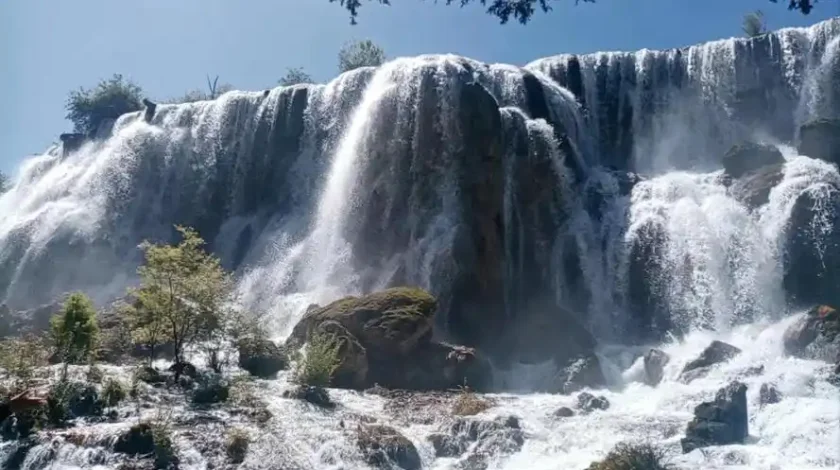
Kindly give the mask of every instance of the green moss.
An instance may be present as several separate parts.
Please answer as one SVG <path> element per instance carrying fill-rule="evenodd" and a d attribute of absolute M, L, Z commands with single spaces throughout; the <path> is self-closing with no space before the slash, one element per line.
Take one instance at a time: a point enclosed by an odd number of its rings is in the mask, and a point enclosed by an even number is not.
<path fill-rule="evenodd" d="M 395 287 L 361 297 L 345 297 L 312 312 L 313 316 L 320 316 L 326 313 L 333 315 L 343 315 L 355 311 L 364 310 L 387 313 L 396 313 L 402 315 L 418 315 L 424 317 L 430 317 L 434 315 L 437 309 L 437 299 L 423 289 L 412 287 Z"/>

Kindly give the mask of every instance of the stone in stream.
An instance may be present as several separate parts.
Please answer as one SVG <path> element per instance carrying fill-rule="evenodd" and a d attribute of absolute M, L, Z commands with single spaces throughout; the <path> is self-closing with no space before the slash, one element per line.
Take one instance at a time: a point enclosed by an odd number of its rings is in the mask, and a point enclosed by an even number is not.
<path fill-rule="evenodd" d="M 742 352 L 739 348 L 723 342 L 715 340 L 704 350 L 698 358 L 690 362 L 684 367 L 679 379 L 685 382 L 689 382 L 706 374 L 711 366 L 728 361 Z"/>
<path fill-rule="evenodd" d="M 595 410 L 607 410 L 610 406 L 609 401 L 603 396 L 595 396 L 587 392 L 583 392 L 578 395 L 577 402 L 577 407 L 584 413 L 589 413 Z"/>
<path fill-rule="evenodd" d="M 644 357 L 644 368 L 645 376 L 644 380 L 647 385 L 654 386 L 658 385 L 662 380 L 664 373 L 664 368 L 670 360 L 670 356 L 662 350 L 653 348 Z"/>
<path fill-rule="evenodd" d="M 404 436 L 393 428 L 382 425 L 360 425 L 357 429 L 357 444 L 366 462 L 373 467 L 384 469 L 393 469 L 395 465 L 404 470 L 420 470 L 422 466 L 422 461 L 414 444 Z"/>
<path fill-rule="evenodd" d="M 686 437 L 681 440 L 682 453 L 688 453 L 696 449 L 711 446 L 734 444 L 744 442 L 748 435 L 748 417 L 746 391 L 748 387 L 744 384 L 736 381 L 719 390 L 712 402 L 703 402 L 694 409 L 694 418 L 688 425 L 686 431 Z"/>
<path fill-rule="evenodd" d="M 782 395 L 774 385 L 767 383 L 762 383 L 759 393 L 759 401 L 760 405 L 764 406 L 765 405 L 778 403 L 781 401 Z"/>

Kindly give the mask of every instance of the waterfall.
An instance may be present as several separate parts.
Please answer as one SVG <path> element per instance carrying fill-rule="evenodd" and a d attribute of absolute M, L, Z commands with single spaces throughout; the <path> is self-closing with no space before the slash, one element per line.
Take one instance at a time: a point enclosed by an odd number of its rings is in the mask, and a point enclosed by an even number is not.
<path fill-rule="evenodd" d="M 105 136 L 66 153 L 59 145 L 23 161 L 8 192 L 0 195 L 0 302 L 15 312 L 55 301 L 71 290 L 84 290 L 105 306 L 135 283 L 140 241 L 173 242 L 175 224 L 194 226 L 235 277 L 241 309 L 261 315 L 278 341 L 285 339 L 309 306 L 398 285 L 416 285 L 431 291 L 440 302 L 434 332 L 438 339 L 474 346 L 492 359 L 500 392 L 480 419 L 519 415 L 526 433 L 515 452 L 487 449 L 488 469 L 584 468 L 622 441 L 658 443 L 681 468 L 837 468 L 840 457 L 828 443 L 840 440 L 840 412 L 827 363 L 785 355 L 783 333 L 811 304 L 840 301 L 835 285 L 840 279 L 840 176 L 836 163 L 796 151 L 800 125 L 819 119 L 836 119 L 840 93 L 840 18 L 806 28 L 789 28 L 751 39 L 728 39 L 671 50 L 557 55 L 520 66 L 482 63 L 453 55 L 426 55 L 344 73 L 327 84 L 279 87 L 263 92 L 231 91 L 212 101 L 159 105 L 150 123 L 139 112 L 121 116 Z M 387 397 L 331 389 L 339 407 L 325 414 L 282 397 L 287 371 L 279 379 L 260 381 L 257 393 L 274 416 L 256 429 L 246 468 L 361 468 L 360 455 L 343 426 L 364 416 L 400 429 L 418 448 L 425 468 L 451 468 L 474 463 L 470 457 L 438 457 L 429 439 L 439 430 L 433 413 L 420 424 L 395 418 Z M 740 446 L 716 446 L 682 456 L 678 441 L 696 405 L 736 378 L 749 384 L 750 442 Z M 613 405 L 607 410 L 556 418 L 559 406 L 574 407 L 577 395 L 536 393 L 557 389 L 573 357 L 560 357 L 575 335 L 585 336 L 611 387 L 601 391 Z M 94 452 L 62 436 L 29 449 L 22 468 L 88 468 L 121 459 L 100 446 Z M 738 178 L 721 169 L 725 152 L 742 140 L 763 143 L 782 152 L 779 160 Z M 729 341 L 744 352 L 688 384 L 680 371 L 713 340 Z M 672 356 L 657 388 L 641 384 L 643 353 L 654 345 Z M 183 468 L 210 468 L 216 464 L 181 438 Z M 89 441 L 106 442 L 126 423 L 86 423 Z M 786 396 L 780 404 L 759 406 L 758 389 L 772 383 Z M 15 451 L 11 444 L 0 443 L 0 461 Z M 219 407 L 220 422 L 241 420 Z"/>

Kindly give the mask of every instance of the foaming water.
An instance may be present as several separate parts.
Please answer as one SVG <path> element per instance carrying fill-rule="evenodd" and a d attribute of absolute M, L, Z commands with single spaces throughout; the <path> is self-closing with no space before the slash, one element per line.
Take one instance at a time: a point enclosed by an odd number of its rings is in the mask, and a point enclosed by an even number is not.
<path fill-rule="evenodd" d="M 585 468 L 621 442 L 657 444 L 664 448 L 670 460 L 680 468 L 693 469 L 737 468 L 750 469 L 802 469 L 835 468 L 840 462 L 840 450 L 834 445 L 840 438 L 840 404 L 837 388 L 827 382 L 829 366 L 822 362 L 785 357 L 781 338 L 785 328 L 797 318 L 792 317 L 778 323 L 757 323 L 736 328 L 727 333 L 696 331 L 686 336 L 682 342 L 662 345 L 662 349 L 671 356 L 662 382 L 655 388 L 640 383 L 641 357 L 625 373 L 626 386 L 619 390 L 597 392 L 607 397 L 611 404 L 608 410 L 566 418 L 552 418 L 551 413 L 561 406 L 574 407 L 576 396 L 531 395 L 527 396 L 503 396 L 498 413 L 513 413 L 524 417 L 525 430 L 530 434 L 522 451 L 497 468 L 511 469 L 526 468 L 552 470 Z M 696 405 L 713 398 L 718 389 L 732 380 L 740 380 L 748 386 L 750 437 L 747 444 L 706 448 L 682 456 L 679 442 Z M 686 384 L 678 379 L 681 369 L 715 339 L 725 341 L 742 349 L 742 353 L 727 363 L 717 366 L 705 376 Z M 758 393 L 762 383 L 774 384 L 784 396 L 781 403 L 759 406 Z M 761 366 L 764 372 L 756 374 L 750 370 Z"/>
<path fill-rule="evenodd" d="M 777 470 L 833 469 L 840 465 L 840 449 L 832 444 L 840 441 L 840 398 L 837 388 L 827 381 L 831 367 L 824 362 L 792 358 L 784 355 L 782 335 L 787 327 L 799 318 L 798 314 L 777 322 L 756 322 L 721 333 L 696 330 L 682 340 L 659 345 L 670 357 L 661 383 L 654 388 L 641 383 L 643 348 L 603 347 L 603 357 L 621 370 L 614 388 L 590 392 L 607 397 L 609 409 L 560 419 L 553 414 L 560 407 L 576 408 L 577 394 L 567 395 L 505 393 L 488 395 L 496 405 L 471 419 L 489 421 L 502 416 L 517 416 L 525 435 L 524 447 L 513 454 L 491 452 L 488 461 L 490 470 L 582 470 L 605 455 L 618 443 L 651 443 L 663 449 L 669 461 L 684 470 L 731 469 Z M 428 436 L 446 429 L 453 418 L 444 404 L 416 412 L 388 406 L 388 399 L 370 394 L 341 390 L 329 390 L 338 408 L 325 411 L 301 401 L 281 398 L 282 392 L 289 387 L 286 372 L 276 379 L 255 381 L 253 394 L 265 402 L 273 418 L 256 427 L 222 410 L 211 412 L 214 418 L 196 422 L 189 408 L 168 408 L 183 469 L 206 469 L 211 461 L 194 447 L 204 433 L 217 434 L 223 431 L 212 423 L 217 419 L 246 429 L 253 439 L 243 469 L 368 468 L 355 443 L 357 425 L 373 422 L 398 428 L 417 448 L 425 468 L 440 470 L 461 468 L 471 451 L 461 457 L 437 458 Z M 683 455 L 679 443 L 698 403 L 713 399 L 719 387 L 737 379 L 748 385 L 749 438 L 745 444 L 706 447 Z M 52 436 L 28 452 L 23 470 L 52 469 L 112 468 L 122 457 L 108 450 L 110 443 L 133 422 L 91 424 Z M 743 350 L 732 360 L 712 367 L 706 375 L 685 384 L 679 377 L 682 368 L 714 340 L 722 340 Z M 762 406 L 757 398 L 762 383 L 773 384 L 783 396 L 781 402 Z M 106 372 L 125 375 L 120 368 L 108 368 Z M 144 411 L 145 418 L 154 418 L 156 410 Z M 0 457 L 10 448 L 1 444 Z"/>

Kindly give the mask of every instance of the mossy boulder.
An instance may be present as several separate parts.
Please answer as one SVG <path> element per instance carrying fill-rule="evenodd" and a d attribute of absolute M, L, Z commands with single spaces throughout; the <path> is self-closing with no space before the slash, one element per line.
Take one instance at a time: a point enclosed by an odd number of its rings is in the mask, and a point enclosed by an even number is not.
<path fill-rule="evenodd" d="M 332 385 L 340 388 L 361 389 L 367 387 L 369 364 L 366 350 L 356 338 L 346 328 L 336 321 L 327 321 L 316 327 L 316 333 L 329 335 L 337 340 L 338 348 L 338 355 L 340 362 L 333 376 Z"/>
<path fill-rule="evenodd" d="M 298 349 L 315 335 L 329 334 L 338 340 L 340 364 L 333 377 L 332 385 L 343 388 L 362 389 L 378 384 L 383 387 L 416 390 L 443 390 L 467 383 L 473 388 L 482 389 L 489 384 L 491 374 L 489 364 L 477 351 L 471 348 L 432 341 L 432 332 L 438 300 L 427 292 L 419 288 L 398 287 L 359 297 L 347 297 L 324 306 L 310 308 L 294 329 L 286 345 L 287 349 Z"/>
<path fill-rule="evenodd" d="M 781 152 L 774 145 L 761 144 L 750 142 L 743 142 L 732 147 L 723 157 L 723 164 L 726 175 L 732 178 L 740 178 L 745 175 L 768 165 L 776 165 L 784 163 L 784 158 Z"/>
<path fill-rule="evenodd" d="M 413 351 L 418 345 L 431 339 L 434 316 L 437 309 L 437 300 L 430 294 L 422 289 L 405 287 L 397 287 L 359 297 L 347 297 L 331 303 L 326 306 L 308 311 L 303 318 L 293 329 L 291 339 L 302 344 L 320 324 L 329 321 L 337 322 L 362 343 L 365 347 L 379 352 L 393 354 L 402 354 Z"/>
<path fill-rule="evenodd" d="M 272 377 L 278 372 L 288 367 L 288 360 L 285 352 L 282 347 L 267 339 L 257 338 L 249 338 L 239 341 L 237 347 L 239 356 L 238 363 L 242 369 L 257 377 Z"/>
<path fill-rule="evenodd" d="M 836 119 L 818 119 L 804 124 L 800 127 L 799 134 L 798 150 L 800 154 L 819 159 L 838 165 L 840 165 L 840 120 Z"/>

